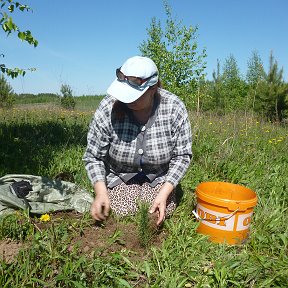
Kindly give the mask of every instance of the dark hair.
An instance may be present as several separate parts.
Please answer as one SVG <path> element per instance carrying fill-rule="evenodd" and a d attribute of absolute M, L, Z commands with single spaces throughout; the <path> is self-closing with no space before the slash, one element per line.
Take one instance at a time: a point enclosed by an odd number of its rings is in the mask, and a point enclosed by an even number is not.
<path fill-rule="evenodd" d="M 112 114 L 116 119 L 122 121 L 120 120 L 124 120 L 125 116 L 125 115 L 127 112 L 127 108 L 126 104 L 118 100 L 116 100 L 113 105 L 112 110 Z"/>

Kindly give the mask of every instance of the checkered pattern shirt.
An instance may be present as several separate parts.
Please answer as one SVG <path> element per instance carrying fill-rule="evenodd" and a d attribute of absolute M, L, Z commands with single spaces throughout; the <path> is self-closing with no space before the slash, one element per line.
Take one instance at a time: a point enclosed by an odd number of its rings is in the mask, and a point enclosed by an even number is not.
<path fill-rule="evenodd" d="M 192 140 L 191 129 L 187 111 L 182 101 L 175 95 L 163 89 L 158 88 L 159 95 L 156 99 L 151 117 L 145 125 L 139 124 L 133 117 L 131 112 L 126 113 L 123 119 L 119 120 L 113 114 L 113 104 L 116 100 L 109 95 L 105 96 L 99 105 L 90 124 L 87 140 L 87 147 L 83 157 L 88 175 L 93 185 L 98 181 L 105 181 L 109 189 L 123 182 L 126 182 L 140 173 L 146 177 L 148 183 L 153 186 L 159 183 L 169 182 L 175 187 L 184 175 L 189 166 L 192 155 Z"/>

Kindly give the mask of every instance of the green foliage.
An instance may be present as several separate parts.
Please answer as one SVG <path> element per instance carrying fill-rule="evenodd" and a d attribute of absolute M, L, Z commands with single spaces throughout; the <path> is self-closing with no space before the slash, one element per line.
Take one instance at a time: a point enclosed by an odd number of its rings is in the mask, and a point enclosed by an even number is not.
<path fill-rule="evenodd" d="M 22 93 L 22 94 L 15 95 L 15 104 L 34 104 L 39 103 L 37 104 L 44 103 L 42 104 L 46 103 L 59 104 L 59 95 L 51 93 L 40 93 L 35 95 L 35 94 Z"/>
<path fill-rule="evenodd" d="M 12 107 L 15 100 L 15 95 L 13 90 L 10 84 L 8 83 L 3 74 L 1 74 L 0 77 L 0 108 L 10 108 Z"/>
<path fill-rule="evenodd" d="M 217 60 L 217 70 L 212 72 L 213 80 L 208 82 L 208 86 L 207 90 L 208 97 L 206 97 L 206 103 L 204 103 L 204 109 L 211 109 L 215 110 L 219 113 L 226 113 L 230 111 L 237 110 L 243 110 L 247 108 L 247 86 L 245 82 L 241 77 L 237 62 L 234 56 L 232 54 L 226 58 L 222 69 L 221 69 L 219 60 Z"/>
<path fill-rule="evenodd" d="M 51 93 L 41 93 L 35 94 L 27 93 L 25 93 L 20 94 L 15 94 L 15 102 L 13 103 L 19 107 L 24 107 L 23 104 L 31 107 L 32 109 L 34 104 L 47 104 L 47 106 L 55 107 L 55 108 L 59 106 L 61 104 L 60 102 L 59 95 Z M 75 106 L 75 110 L 76 109 L 80 111 L 95 111 L 98 105 L 103 98 L 105 96 L 101 95 L 93 95 L 89 96 L 77 96 L 77 101 Z M 38 105 L 35 105 L 36 109 Z"/>
<path fill-rule="evenodd" d="M 216 110 L 223 109 L 224 107 L 224 103 L 222 95 L 222 85 L 223 85 L 222 81 L 222 77 L 220 69 L 220 63 L 218 59 L 217 60 L 217 69 L 216 73 L 214 70 L 212 75 L 213 77 L 213 88 L 212 86 L 213 91 L 212 96 L 213 94 L 213 100 Z"/>
<path fill-rule="evenodd" d="M 155 235 L 156 231 L 157 233 L 156 219 L 154 216 L 149 213 L 150 205 L 149 203 L 145 202 L 141 202 L 139 203 L 138 204 L 138 208 L 139 208 L 137 216 L 138 232 L 138 238 L 141 246 L 145 248 L 149 247 L 151 243 L 151 241 Z"/>
<path fill-rule="evenodd" d="M 0 134 L 0 175 L 12 173 L 42 175 L 46 175 L 52 177 L 61 172 L 68 172 L 78 179 L 86 179 L 86 172 L 80 169 L 83 167 L 80 155 L 84 152 L 84 147 L 86 143 L 86 137 L 92 113 L 76 113 L 72 111 L 34 110 L 27 111 L 18 109 L 14 109 L 11 111 L 1 111 Z"/>
<path fill-rule="evenodd" d="M 163 287 L 287 287 L 288 271 L 288 208 L 287 150 L 288 132 L 287 127 L 271 123 L 244 113 L 232 113 L 221 116 L 208 113 L 198 115 L 191 112 L 191 124 L 193 132 L 193 160 L 187 173 L 181 182 L 181 187 L 184 192 L 179 205 L 171 218 L 165 220 L 161 245 L 149 246 L 140 261 L 132 247 L 130 251 L 124 244 L 118 251 L 110 250 L 122 231 L 117 226 L 112 239 L 108 239 L 109 249 L 105 246 L 97 248 L 91 254 L 81 252 L 76 245 L 71 250 L 71 239 L 82 232 L 84 228 L 95 229 L 90 222 L 79 219 L 75 225 L 68 219 L 62 220 L 44 230 L 35 219 L 31 219 L 24 215 L 14 215 L 7 218 L 0 225 L 2 239 L 22 240 L 23 249 L 13 261 L 0 260 L 0 287 Z M 64 170 L 69 170 L 73 175 L 77 184 L 87 188 L 91 186 L 81 159 L 86 145 L 86 136 L 93 111 L 86 112 L 59 110 L 20 110 L 0 112 L 0 174 L 19 173 L 53 176 Z M 257 193 L 258 203 L 254 210 L 251 226 L 251 233 L 245 244 L 234 246 L 212 243 L 205 237 L 197 232 L 198 221 L 191 215 L 196 203 L 195 186 L 204 181 L 226 181 L 247 186 Z M 145 227 L 147 227 L 146 213 L 143 218 Z M 86 241 L 94 241 L 84 237 Z"/>
<path fill-rule="evenodd" d="M 16 10 L 21 11 L 31 11 L 31 8 L 18 2 L 15 2 L 11 0 L 0 0 L 1 7 L 0 18 L 0 23 L 1 27 L 5 34 L 9 35 L 12 33 L 17 33 L 18 38 L 22 41 L 24 41 L 31 45 L 35 47 L 38 45 L 38 41 L 34 38 L 30 30 L 21 31 L 15 22 L 10 14 L 14 13 Z M 35 71 L 35 68 L 24 69 L 16 68 L 10 68 L 1 62 L 0 67 L 1 72 L 12 78 L 12 79 L 20 75 L 24 76 L 26 74 L 26 70 L 31 71 Z M 4 57 L 4 53 L 0 55 Z"/>
<path fill-rule="evenodd" d="M 265 76 L 265 80 L 260 80 L 258 84 L 255 88 L 255 111 L 264 115 L 267 119 L 272 120 L 281 121 L 287 113 L 288 105 L 288 85 L 284 83 L 283 76 L 283 68 L 279 70 L 277 61 L 274 58 L 271 52 L 270 59 L 269 72 Z"/>
<path fill-rule="evenodd" d="M 247 98 L 247 104 L 250 109 L 251 107 L 251 110 L 255 110 L 255 104 L 256 92 L 258 88 L 260 82 L 265 80 L 265 72 L 263 66 L 262 60 L 257 51 L 253 51 L 252 53 L 252 57 L 249 59 L 248 64 L 248 68 L 246 76 L 246 81 L 248 85 Z"/>
<path fill-rule="evenodd" d="M 237 62 L 234 56 L 232 54 L 227 58 L 226 58 L 223 66 L 222 79 L 222 91 L 223 107 L 224 111 L 232 111 L 236 109 L 241 109 L 245 108 L 245 96 L 247 95 L 246 90 L 246 85 L 240 74 Z"/>
<path fill-rule="evenodd" d="M 160 21 L 157 21 L 155 17 L 152 20 L 150 26 L 147 30 L 149 37 L 147 41 L 143 41 L 139 48 L 142 54 L 149 57 L 154 60 L 159 70 L 162 85 L 166 89 L 178 95 L 185 103 L 187 107 L 195 107 L 196 101 L 196 95 L 198 81 L 204 76 L 203 74 L 205 67 L 204 58 L 206 57 L 206 53 L 205 49 L 198 53 L 198 46 L 196 39 L 197 28 L 191 26 L 187 27 L 180 21 L 177 22 L 172 16 L 171 8 L 165 0 L 164 4 L 167 16 L 165 30 L 162 29 Z"/>
<path fill-rule="evenodd" d="M 61 106 L 66 109 L 73 110 L 75 108 L 76 102 L 72 94 L 72 90 L 70 86 L 66 84 L 62 84 L 61 87 L 60 91 L 62 95 L 61 100 Z"/>
<path fill-rule="evenodd" d="M 24 76 L 26 73 L 26 71 L 30 71 L 32 72 L 36 70 L 35 68 L 22 69 L 18 68 L 9 68 L 5 66 L 6 65 L 2 63 L 1 62 L 0 67 L 1 72 L 5 74 L 13 79 L 19 76 Z M 1 56 L 5 57 L 4 56 L 3 53 Z"/>
<path fill-rule="evenodd" d="M 253 111 L 269 120 L 280 122 L 288 116 L 288 86 L 283 79 L 283 68 L 279 70 L 277 62 L 271 52 L 269 70 L 266 74 L 263 67 L 262 61 L 258 53 L 254 51 L 251 58 L 248 63 L 248 68 L 246 76 L 246 81 L 241 77 L 236 59 L 231 54 L 225 61 L 221 72 L 219 59 L 217 62 L 217 71 L 213 73 L 213 80 L 200 82 L 200 90 L 205 91 L 207 97 L 202 97 L 201 102 L 201 106 L 203 110 L 214 110 L 221 114 L 236 110 L 241 111 Z"/>
<path fill-rule="evenodd" d="M 71 96 L 72 98 L 72 93 L 73 93 L 71 88 L 70 86 L 66 84 L 62 84 L 60 90 L 61 93 L 63 97 L 67 97 Z"/>
<path fill-rule="evenodd" d="M 8 215 L 4 216 L 0 218 L 0 240 L 5 239 L 9 239 L 13 240 L 22 241 L 26 240 L 30 235 L 34 233 L 34 227 L 29 218 L 29 217 L 28 213 L 18 212 L 16 214 Z"/>
<path fill-rule="evenodd" d="M 0 24 L 4 32 L 9 35 L 13 32 L 19 33 L 18 34 L 18 38 L 22 40 L 27 42 L 35 47 L 38 45 L 38 41 L 33 37 L 31 31 L 27 30 L 28 31 L 21 31 L 20 29 L 13 20 L 13 18 L 6 13 L 13 13 L 17 9 L 20 11 L 31 11 L 31 8 L 18 2 L 14 2 L 11 0 L 0 0 L 1 6 L 1 13 Z"/>
<path fill-rule="evenodd" d="M 248 85 L 254 87 L 261 81 L 265 79 L 265 73 L 262 60 L 257 51 L 253 51 L 252 54 L 251 58 L 248 61 L 248 67 L 247 71 L 246 78 Z"/>

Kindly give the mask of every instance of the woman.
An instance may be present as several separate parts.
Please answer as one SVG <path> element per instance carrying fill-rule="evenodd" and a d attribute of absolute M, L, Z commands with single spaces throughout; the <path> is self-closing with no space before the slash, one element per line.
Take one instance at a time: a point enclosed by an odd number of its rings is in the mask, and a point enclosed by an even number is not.
<path fill-rule="evenodd" d="M 91 122 L 87 138 L 87 147 L 83 158 L 88 175 L 94 188 L 96 196 L 91 208 L 91 214 L 93 218 L 100 221 L 105 220 L 108 215 L 110 208 L 118 215 L 134 214 L 137 210 L 139 201 L 151 203 L 150 213 L 158 212 L 157 225 L 161 224 L 166 216 L 170 216 L 176 207 L 175 188 L 187 170 L 192 156 L 191 146 L 192 142 L 190 122 L 185 106 L 177 96 L 161 88 L 158 75 L 158 70 L 155 64 L 151 59 L 146 57 L 134 56 L 126 61 L 120 68 L 116 69 L 116 78 L 107 90 L 107 95 L 100 103 Z"/>

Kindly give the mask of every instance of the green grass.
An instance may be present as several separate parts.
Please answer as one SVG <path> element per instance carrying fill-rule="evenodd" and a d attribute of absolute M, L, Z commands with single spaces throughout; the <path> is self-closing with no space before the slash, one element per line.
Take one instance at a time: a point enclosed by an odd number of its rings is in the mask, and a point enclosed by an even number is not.
<path fill-rule="evenodd" d="M 98 105 L 103 98 L 103 96 L 99 95 L 100 96 L 95 95 L 97 96 L 87 96 L 75 97 L 76 102 L 76 106 L 75 108 L 76 110 L 87 111 L 95 111 Z"/>
<path fill-rule="evenodd" d="M 50 107 L 59 108 L 60 110 L 60 100 L 59 96 L 60 95 L 43 93 L 44 94 L 33 95 L 35 94 L 21 94 L 16 96 L 15 99 L 15 106 L 25 108 L 29 105 L 29 108 L 33 108 L 33 105 L 37 106 L 42 105 L 50 105 Z M 74 97 L 76 103 L 75 108 L 75 110 L 80 111 L 95 111 L 96 108 L 103 97 L 103 95 L 87 95 L 85 96 L 80 96 Z"/>
<path fill-rule="evenodd" d="M 40 233 L 35 227 L 34 222 L 23 214 L 9 218 L 0 223 L 1 239 L 11 238 L 29 244 L 30 249 L 21 251 L 16 261 L 9 263 L 2 261 L 0 267 L 0 287 L 199 287 L 288 287 L 288 179 L 287 175 L 288 167 L 287 151 L 288 133 L 287 127 L 267 122 L 242 114 L 232 114 L 220 117 L 208 114 L 197 116 L 191 113 L 191 123 L 193 130 L 193 161 L 179 188 L 183 193 L 180 204 L 172 218 L 165 220 L 164 229 L 169 232 L 161 248 L 149 247 L 151 256 L 142 261 L 136 261 L 133 257 L 133 251 L 124 250 L 106 255 L 100 248 L 95 250 L 92 258 L 80 252 L 75 246 L 72 252 L 68 249 L 72 236 L 88 225 L 87 215 L 71 230 L 71 223 L 67 220 Z M 81 159 L 85 148 L 88 126 L 95 107 L 90 106 L 73 112 L 61 110 L 44 113 L 38 110 L 22 110 L 0 111 L 0 176 L 10 173 L 24 173 L 38 175 L 53 176 L 64 171 L 73 174 L 76 183 L 92 191 Z M 251 226 L 251 234 L 246 244 L 234 246 L 210 243 L 206 237 L 196 232 L 198 224 L 192 214 L 196 202 L 194 190 L 202 181 L 226 181 L 243 185 L 255 191 L 258 197 L 258 203 L 255 208 Z"/>
<path fill-rule="evenodd" d="M 55 94 L 50 93 L 52 94 L 45 93 L 47 94 L 42 93 L 44 94 L 33 95 L 35 94 L 24 94 L 16 95 L 15 98 L 15 104 L 27 104 L 44 103 L 58 103 L 59 101 L 59 96 L 58 96 Z"/>

